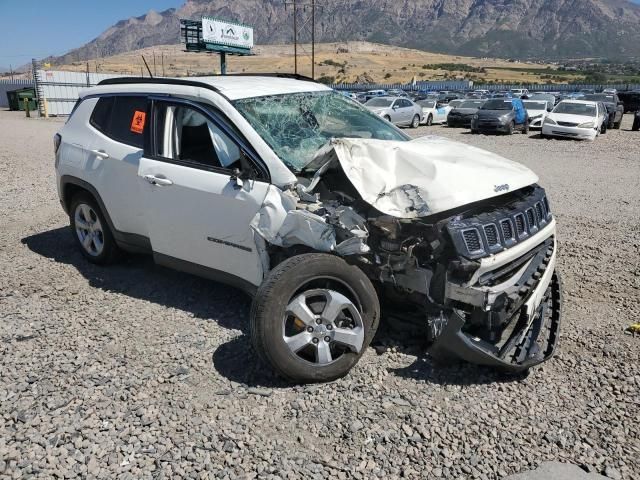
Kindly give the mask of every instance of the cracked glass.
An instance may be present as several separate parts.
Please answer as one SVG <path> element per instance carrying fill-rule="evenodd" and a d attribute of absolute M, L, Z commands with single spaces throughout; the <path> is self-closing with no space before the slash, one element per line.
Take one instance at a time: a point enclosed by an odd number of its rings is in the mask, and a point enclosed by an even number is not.
<path fill-rule="evenodd" d="M 306 92 L 241 99 L 234 102 L 234 106 L 245 118 L 285 164 L 294 172 L 299 172 L 312 161 L 316 152 L 333 138 L 360 138 L 405 141 L 410 138 L 395 127 L 356 102 L 332 91 L 327 92 Z"/>

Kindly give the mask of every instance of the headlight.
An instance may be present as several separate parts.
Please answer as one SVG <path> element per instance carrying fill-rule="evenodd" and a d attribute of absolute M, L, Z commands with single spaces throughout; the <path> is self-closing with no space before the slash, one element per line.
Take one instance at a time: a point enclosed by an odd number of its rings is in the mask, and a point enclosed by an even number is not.
<path fill-rule="evenodd" d="M 595 126 L 595 122 L 591 121 L 592 122 L 586 122 L 578 125 L 578 128 L 594 128 Z"/>
<path fill-rule="evenodd" d="M 548 117 L 546 119 L 545 117 L 544 124 L 554 125 L 557 125 L 557 123 L 552 119 Z"/>
<path fill-rule="evenodd" d="M 476 120 L 480 117 L 478 116 L 477 114 L 473 116 L 473 119 Z"/>
<path fill-rule="evenodd" d="M 539 118 L 542 117 L 542 114 L 537 114 L 539 115 L 536 115 L 532 117 L 530 117 L 530 120 L 534 120 Z"/>

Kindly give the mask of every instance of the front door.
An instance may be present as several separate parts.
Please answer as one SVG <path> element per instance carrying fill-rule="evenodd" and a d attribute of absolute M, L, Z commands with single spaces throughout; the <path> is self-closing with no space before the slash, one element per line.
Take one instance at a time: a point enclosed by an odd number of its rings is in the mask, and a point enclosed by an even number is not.
<path fill-rule="evenodd" d="M 258 285 L 262 282 L 263 271 L 250 223 L 263 204 L 269 184 L 263 172 L 255 163 L 236 130 L 209 107 L 183 102 L 154 101 L 152 113 L 155 143 L 140 161 L 138 179 L 147 212 L 151 245 L 157 262 L 180 268 L 197 271 L 203 267 L 234 283 L 227 276 L 237 277 L 253 285 Z M 251 179 L 239 180 L 240 176 Z"/>

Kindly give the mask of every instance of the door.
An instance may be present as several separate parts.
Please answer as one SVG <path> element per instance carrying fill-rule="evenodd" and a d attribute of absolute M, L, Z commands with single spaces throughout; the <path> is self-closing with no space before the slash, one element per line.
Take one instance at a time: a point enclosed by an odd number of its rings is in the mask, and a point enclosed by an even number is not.
<path fill-rule="evenodd" d="M 138 176 L 148 220 L 151 245 L 158 263 L 203 273 L 208 276 L 220 275 L 232 283 L 232 276 L 254 285 L 260 285 L 263 275 L 262 265 L 250 224 L 260 209 L 269 186 L 266 170 L 235 128 L 211 107 L 187 102 L 153 100 L 152 123 L 154 141 L 141 160 Z"/>

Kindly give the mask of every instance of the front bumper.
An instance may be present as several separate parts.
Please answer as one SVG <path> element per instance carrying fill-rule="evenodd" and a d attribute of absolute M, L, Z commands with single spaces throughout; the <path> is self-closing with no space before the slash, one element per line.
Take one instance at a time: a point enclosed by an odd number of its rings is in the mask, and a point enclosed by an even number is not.
<path fill-rule="evenodd" d="M 481 259 L 479 268 L 466 284 L 448 282 L 446 286 L 446 297 L 456 307 L 444 315 L 430 349 L 433 354 L 453 356 L 473 363 L 495 367 L 514 372 L 522 371 L 549 359 L 555 351 L 559 336 L 562 303 L 560 278 L 555 269 L 557 254 L 557 247 L 555 239 L 555 221 L 536 235 L 504 252 Z M 509 308 L 509 320 L 497 341 L 489 342 L 470 332 L 468 311 L 486 312 L 485 317 L 489 323 Z M 536 253 L 524 263 L 520 263 L 508 279 L 501 278 L 498 284 L 490 286 L 484 285 L 481 279 L 500 271 L 530 252 Z"/>
<path fill-rule="evenodd" d="M 471 126 L 472 116 L 466 117 L 453 117 L 449 116 L 447 119 L 447 126 L 451 127 L 460 128 L 468 128 Z"/>
<path fill-rule="evenodd" d="M 557 125 L 544 124 L 542 128 L 542 135 L 589 140 L 594 140 L 597 135 L 597 131 L 593 128 L 587 128 L 569 127 Z"/>
<path fill-rule="evenodd" d="M 496 132 L 509 133 L 509 124 L 498 120 L 490 120 L 474 119 L 471 123 L 471 129 L 476 130 L 482 132 Z"/>

